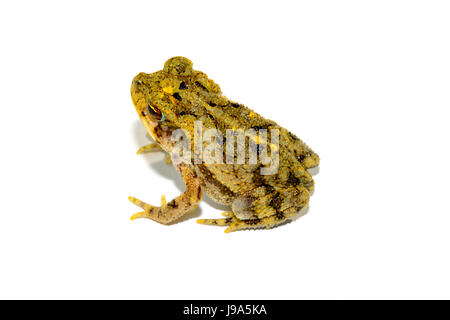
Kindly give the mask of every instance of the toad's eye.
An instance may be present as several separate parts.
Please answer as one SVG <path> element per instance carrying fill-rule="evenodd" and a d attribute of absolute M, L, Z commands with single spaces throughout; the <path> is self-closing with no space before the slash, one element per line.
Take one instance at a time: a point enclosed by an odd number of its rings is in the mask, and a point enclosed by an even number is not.
<path fill-rule="evenodd" d="M 149 105 L 147 107 L 149 115 L 154 119 L 158 121 L 163 121 L 165 117 L 164 116 L 161 111 L 157 108 L 153 106 Z"/>

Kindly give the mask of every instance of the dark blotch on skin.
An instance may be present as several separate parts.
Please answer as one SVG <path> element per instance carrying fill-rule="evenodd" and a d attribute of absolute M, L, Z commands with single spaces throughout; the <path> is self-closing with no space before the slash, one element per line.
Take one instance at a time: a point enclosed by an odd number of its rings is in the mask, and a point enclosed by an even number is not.
<path fill-rule="evenodd" d="M 208 103 L 211 107 L 215 107 L 216 105 L 216 104 L 212 102 L 208 102 Z"/>
<path fill-rule="evenodd" d="M 282 203 L 282 200 L 278 191 L 271 200 L 269 205 L 273 208 L 274 208 L 277 213 L 280 208 Z"/>
<path fill-rule="evenodd" d="M 145 117 L 146 115 L 144 111 L 143 112 L 142 110 L 141 115 Z"/>
<path fill-rule="evenodd" d="M 284 218 L 284 214 L 281 212 L 276 211 L 278 212 L 275 214 L 275 217 L 279 220 L 285 219 Z"/>
<path fill-rule="evenodd" d="M 226 218 L 225 221 L 225 223 L 229 224 L 232 223 L 232 218 Z"/>
<path fill-rule="evenodd" d="M 233 103 L 232 101 L 231 106 L 234 106 L 232 107 L 237 108 L 241 106 L 241 105 L 237 103 Z"/>
<path fill-rule="evenodd" d="M 274 192 L 275 191 L 274 187 L 273 187 L 269 185 L 265 185 L 264 188 L 265 186 L 265 190 L 266 194 L 270 194 Z"/>
<path fill-rule="evenodd" d="M 208 91 L 206 87 L 202 85 L 199 81 L 196 81 L 195 84 L 199 87 L 207 91 Z"/>
<path fill-rule="evenodd" d="M 301 182 L 300 179 L 295 176 L 291 171 L 289 174 L 289 177 L 287 182 L 291 185 L 296 186 L 297 186 L 302 183 Z"/>
<path fill-rule="evenodd" d="M 184 90 L 188 88 L 187 87 L 185 83 L 186 82 L 181 82 L 179 88 L 180 90 Z"/>
<path fill-rule="evenodd" d="M 253 175 L 252 180 L 255 186 L 260 186 L 265 184 L 265 181 L 264 176 L 261 175 L 260 172 L 262 166 L 260 163 L 258 166 L 257 165 L 253 171 Z"/>
<path fill-rule="evenodd" d="M 268 124 L 266 125 L 261 125 L 253 126 L 252 129 L 254 129 L 256 131 L 263 129 L 266 129 L 267 130 L 269 126 Z"/>
<path fill-rule="evenodd" d="M 195 114 L 183 111 L 182 110 L 179 114 L 179 116 L 190 115 L 194 116 L 195 117 L 197 116 Z"/>
<path fill-rule="evenodd" d="M 182 101 L 182 99 L 180 95 L 178 94 L 180 93 L 175 93 L 174 92 L 173 97 L 179 101 Z"/>
<path fill-rule="evenodd" d="M 260 219 L 248 219 L 250 220 L 245 220 L 245 223 L 248 225 L 255 225 L 259 223 L 260 221 Z"/>
<path fill-rule="evenodd" d="M 175 200 L 175 199 L 173 200 L 168 203 L 167 202 L 167 207 L 172 208 L 177 208 L 178 206 L 178 205 Z"/>
<path fill-rule="evenodd" d="M 312 153 L 310 151 L 306 151 L 305 153 L 298 156 L 298 160 L 301 162 L 307 157 L 311 156 Z"/>
<path fill-rule="evenodd" d="M 293 140 L 298 140 L 300 139 L 293 134 L 294 133 L 289 132 L 288 133 Z"/>
<path fill-rule="evenodd" d="M 167 126 L 164 126 L 160 124 L 154 128 L 155 135 L 159 137 L 170 138 L 171 136 L 171 132 L 172 131 L 168 130 Z"/>

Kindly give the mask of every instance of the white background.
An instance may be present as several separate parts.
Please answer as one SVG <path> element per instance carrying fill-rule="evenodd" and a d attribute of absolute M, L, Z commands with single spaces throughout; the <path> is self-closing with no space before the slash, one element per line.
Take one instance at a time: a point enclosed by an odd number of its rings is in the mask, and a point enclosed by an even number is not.
<path fill-rule="evenodd" d="M 449 110 L 450 104 L 450 4 L 445 1 L 192 1 L 184 1 L 39 1 L 2 2 L 0 9 L 1 48 L 0 53 L 0 137 L 1 141 L 0 192 L 0 298 L 225 298 L 244 299 L 450 298 Z M 219 217 L 221 207 L 207 200 L 183 222 L 167 227 L 148 220 L 128 220 L 139 209 L 126 200 L 130 194 L 157 205 L 163 192 L 170 199 L 183 191 L 182 182 L 175 170 L 165 166 L 163 154 L 135 155 L 136 148 L 148 142 L 130 99 L 129 86 L 136 73 L 159 71 L 168 57 L 184 55 L 219 84 L 225 95 L 248 106 L 297 134 L 321 156 L 321 165 L 308 214 L 287 225 L 268 231 L 246 231 L 224 234 L 222 228 L 195 224 L 196 217 Z"/>

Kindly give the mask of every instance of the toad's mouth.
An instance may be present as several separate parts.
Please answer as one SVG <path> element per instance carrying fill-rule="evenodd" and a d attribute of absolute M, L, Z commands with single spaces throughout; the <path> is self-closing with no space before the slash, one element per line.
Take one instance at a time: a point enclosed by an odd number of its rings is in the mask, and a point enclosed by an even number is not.
<path fill-rule="evenodd" d="M 140 115 L 141 121 L 144 125 L 147 131 L 154 141 L 158 142 L 158 137 L 155 129 L 158 124 L 158 123 L 150 119 L 152 118 L 150 117 L 144 113 L 141 113 Z"/>

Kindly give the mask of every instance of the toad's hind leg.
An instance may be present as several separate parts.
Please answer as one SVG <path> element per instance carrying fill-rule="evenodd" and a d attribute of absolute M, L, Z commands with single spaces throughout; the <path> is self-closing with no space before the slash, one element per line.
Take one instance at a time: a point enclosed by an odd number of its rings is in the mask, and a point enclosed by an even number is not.
<path fill-rule="evenodd" d="M 195 207 L 202 200 L 202 191 L 200 186 L 200 182 L 195 172 L 191 168 L 183 164 L 177 167 L 181 174 L 182 174 L 183 180 L 186 186 L 186 191 L 174 199 L 166 203 L 164 196 L 161 202 L 161 207 L 155 207 L 140 200 L 133 197 L 129 197 L 129 200 L 136 205 L 144 210 L 132 216 L 131 219 L 133 220 L 137 218 L 147 218 L 163 224 L 169 224 L 173 222 Z"/>
<path fill-rule="evenodd" d="M 253 229 L 264 228 L 268 229 L 274 227 L 283 223 L 287 221 L 293 217 L 299 212 L 299 208 L 295 207 L 291 207 L 283 211 L 271 216 L 259 219 L 258 218 L 254 219 L 243 220 L 239 219 L 232 214 L 232 212 L 225 212 L 225 218 L 219 219 L 198 219 L 197 222 L 201 224 L 210 225 L 225 226 L 229 226 L 225 231 L 225 233 L 246 229 Z"/>
<path fill-rule="evenodd" d="M 201 219 L 196 222 L 209 225 L 229 226 L 224 232 L 228 232 L 245 229 L 270 228 L 279 225 L 295 216 L 300 210 L 307 207 L 309 202 L 309 191 L 302 185 L 297 184 L 296 187 L 291 186 L 276 190 L 274 187 L 262 186 L 243 194 L 235 199 L 232 204 L 232 212 L 225 212 L 225 219 Z M 295 181 L 296 184 L 298 180 L 290 179 Z M 269 190 L 273 192 L 268 193 Z"/>

